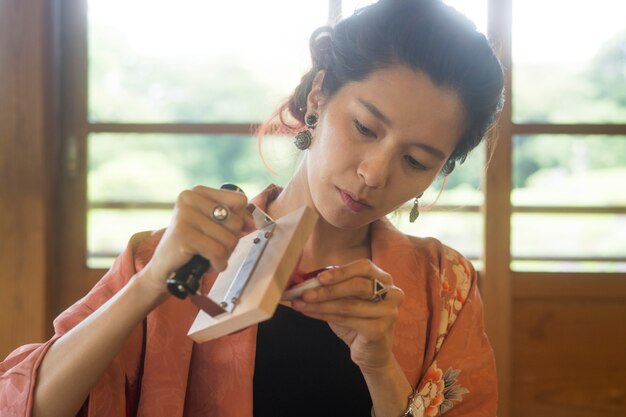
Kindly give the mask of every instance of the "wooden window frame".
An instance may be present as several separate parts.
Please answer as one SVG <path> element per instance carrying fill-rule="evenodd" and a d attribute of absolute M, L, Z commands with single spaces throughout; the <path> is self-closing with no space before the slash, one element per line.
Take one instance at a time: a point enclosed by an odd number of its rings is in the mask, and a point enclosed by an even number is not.
<path fill-rule="evenodd" d="M 498 141 L 486 173 L 485 184 L 485 217 L 484 268 L 481 289 L 485 305 L 485 325 L 496 355 L 499 383 L 499 416 L 506 417 L 512 415 L 512 381 L 511 368 L 512 312 L 516 300 L 568 298 L 579 297 L 586 299 L 626 299 L 626 291 L 623 274 L 615 273 L 592 273 L 520 272 L 511 270 L 511 232 L 510 217 L 516 212 L 549 213 L 625 213 L 626 207 L 529 207 L 521 206 L 513 207 L 511 201 L 513 164 L 512 159 L 512 139 L 517 134 L 543 134 L 626 135 L 626 124 L 572 124 L 514 123 L 512 111 L 512 18 L 513 0 L 488 0 L 488 31 L 490 39 L 498 46 L 498 54 L 505 68 L 505 106 L 497 124 Z"/>

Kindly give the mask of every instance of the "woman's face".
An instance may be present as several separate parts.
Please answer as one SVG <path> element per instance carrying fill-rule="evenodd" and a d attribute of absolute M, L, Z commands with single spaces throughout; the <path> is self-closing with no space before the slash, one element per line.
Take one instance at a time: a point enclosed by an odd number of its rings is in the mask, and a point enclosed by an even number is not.
<path fill-rule="evenodd" d="M 336 227 L 350 229 L 361 227 L 395 210 L 404 203 L 420 194 L 431 184 L 456 146 L 464 128 L 464 113 L 461 102 L 456 92 L 435 86 L 427 75 L 404 66 L 398 66 L 375 71 L 364 81 L 348 83 L 326 102 L 319 90 L 321 77 L 317 78 L 308 101 L 309 112 L 317 112 L 320 120 L 314 131 L 314 138 L 305 161 L 312 202 L 325 220 Z"/>

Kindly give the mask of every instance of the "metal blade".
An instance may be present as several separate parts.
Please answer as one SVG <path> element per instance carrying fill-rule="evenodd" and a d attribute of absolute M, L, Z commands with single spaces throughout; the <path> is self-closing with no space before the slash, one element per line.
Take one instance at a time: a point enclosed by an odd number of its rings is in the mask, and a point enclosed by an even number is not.
<path fill-rule="evenodd" d="M 248 210 L 252 215 L 255 225 L 257 229 L 261 229 L 270 224 L 274 224 L 274 220 L 266 213 L 262 210 L 253 204 L 251 202 L 247 207 Z"/>
<path fill-rule="evenodd" d="M 208 297 L 198 293 L 195 294 L 191 294 L 190 298 L 194 305 L 195 305 L 206 313 L 213 317 L 214 317 L 226 312 L 226 311 L 223 307 L 216 303 Z"/>

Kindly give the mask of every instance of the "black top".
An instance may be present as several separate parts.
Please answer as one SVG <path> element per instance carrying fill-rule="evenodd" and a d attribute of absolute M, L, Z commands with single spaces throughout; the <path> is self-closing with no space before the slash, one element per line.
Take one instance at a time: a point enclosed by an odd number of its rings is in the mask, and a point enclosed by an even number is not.
<path fill-rule="evenodd" d="M 271 319 L 259 324 L 254 379 L 254 417 L 336 417 L 370 417 L 372 403 L 365 381 L 358 367 L 351 361 L 349 347 L 334 334 L 327 323 L 307 317 L 298 312 L 279 304 L 275 314 Z"/>

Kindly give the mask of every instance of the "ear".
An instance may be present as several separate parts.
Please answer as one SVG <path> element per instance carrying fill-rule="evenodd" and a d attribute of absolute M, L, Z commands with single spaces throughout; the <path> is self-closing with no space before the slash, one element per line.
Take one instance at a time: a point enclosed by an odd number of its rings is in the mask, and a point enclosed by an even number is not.
<path fill-rule="evenodd" d="M 322 85 L 325 73 L 325 70 L 320 70 L 315 76 L 312 83 L 312 87 L 307 97 L 307 108 L 308 112 L 313 112 L 318 113 L 323 105 L 324 101 L 324 96 L 322 90 Z"/>

